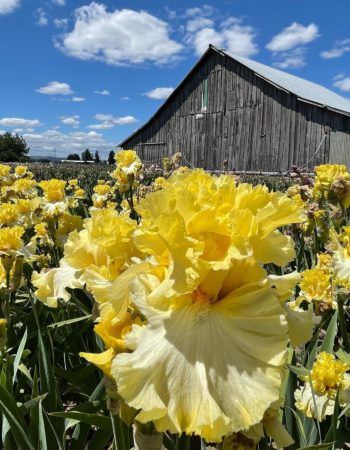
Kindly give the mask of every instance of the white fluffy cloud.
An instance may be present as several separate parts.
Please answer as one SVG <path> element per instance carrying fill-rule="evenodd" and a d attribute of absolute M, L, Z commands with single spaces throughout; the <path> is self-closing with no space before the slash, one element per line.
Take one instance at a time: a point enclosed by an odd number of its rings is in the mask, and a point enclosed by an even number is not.
<path fill-rule="evenodd" d="M 138 64 L 147 62 L 160 64 L 167 63 L 175 58 L 182 49 L 182 45 L 170 38 L 168 24 L 154 16 L 144 11 L 136 11 L 128 9 L 116 10 L 109 12 L 106 6 L 97 2 L 93 2 L 75 10 L 75 22 L 73 30 L 58 38 L 55 44 L 64 54 L 83 60 L 97 60 L 113 65 Z"/>
<path fill-rule="evenodd" d="M 65 157 L 70 153 L 79 153 L 88 148 L 92 151 L 99 150 L 101 156 L 108 156 L 108 151 L 114 148 L 115 144 L 108 142 L 103 136 L 103 135 L 94 131 L 84 132 L 79 131 L 71 132 L 66 134 L 54 129 L 50 129 L 42 133 L 27 133 L 23 135 L 30 148 L 30 155 L 53 156 L 54 149 L 57 156 Z"/>
<path fill-rule="evenodd" d="M 87 126 L 87 128 L 92 129 L 102 130 L 105 129 L 110 129 L 114 127 L 116 125 L 112 122 L 111 122 L 105 121 L 107 122 L 103 122 L 96 124 L 94 124 Z"/>
<path fill-rule="evenodd" d="M 73 96 L 71 100 L 73 102 L 82 102 L 86 100 L 84 99 L 86 98 L 82 97 Z"/>
<path fill-rule="evenodd" d="M 105 89 L 100 91 L 99 90 L 95 90 L 94 93 L 98 95 L 104 96 L 108 96 L 110 95 L 110 91 Z"/>
<path fill-rule="evenodd" d="M 51 81 L 53 82 L 49 82 L 46 86 L 41 87 L 38 89 L 36 91 L 42 94 L 51 95 L 71 95 L 73 92 L 69 84 L 61 82 L 55 81 Z"/>
<path fill-rule="evenodd" d="M 196 54 L 200 55 L 207 49 L 209 44 L 212 44 L 218 47 L 223 47 L 225 46 L 224 42 L 224 38 L 222 34 L 218 31 L 213 28 L 204 28 L 199 30 L 190 37 L 191 42 L 192 41 Z"/>
<path fill-rule="evenodd" d="M 5 15 L 10 13 L 14 11 L 20 4 L 20 0 L 0 0 L 0 15 Z"/>
<path fill-rule="evenodd" d="M 320 36 L 318 26 L 312 22 L 308 26 L 304 26 L 298 23 L 294 22 L 291 25 L 283 29 L 279 34 L 275 35 L 272 39 L 266 46 L 270 51 L 277 52 L 287 51 L 299 46 L 306 44 L 311 42 Z"/>
<path fill-rule="evenodd" d="M 174 91 L 174 88 L 170 87 L 159 87 L 145 93 L 144 95 L 150 98 L 155 99 L 164 99 L 168 98 L 170 94 Z"/>
<path fill-rule="evenodd" d="M 76 128 L 80 126 L 80 116 L 78 115 L 75 115 L 71 116 L 60 116 L 61 122 L 66 125 L 72 126 L 75 128 Z"/>
<path fill-rule="evenodd" d="M 67 27 L 68 23 L 68 19 L 61 19 L 55 18 L 53 21 L 54 25 L 58 28 L 66 29 L 65 28 Z"/>
<path fill-rule="evenodd" d="M 320 54 L 322 58 L 329 59 L 337 58 L 343 56 L 345 53 L 350 52 L 350 39 L 343 39 L 345 40 L 336 41 L 335 44 L 332 49 L 326 51 L 322 51 L 321 54 Z"/>
<path fill-rule="evenodd" d="M 222 30 L 225 39 L 225 43 L 227 50 L 240 55 L 249 57 L 257 53 L 258 51 L 256 43 L 254 41 L 256 36 L 254 30 L 251 26 L 244 26 L 237 23 L 227 28 Z"/>
<path fill-rule="evenodd" d="M 36 11 L 35 15 L 36 17 L 36 24 L 39 26 L 44 27 L 48 25 L 49 21 L 47 17 L 46 13 L 42 8 L 38 8 Z"/>
<path fill-rule="evenodd" d="M 186 25 L 186 31 L 185 42 L 193 46 L 197 55 L 201 55 L 206 50 L 210 44 L 220 47 L 239 55 L 248 57 L 258 53 L 258 48 L 255 42 L 256 34 L 254 28 L 248 25 L 244 25 L 241 19 L 231 17 L 215 25 L 213 20 L 203 16 L 199 15 L 194 18 L 192 14 Z M 199 8 L 192 8 L 190 11 L 194 10 Z"/>
<path fill-rule="evenodd" d="M 24 132 L 27 133 L 32 133 L 36 130 L 33 128 L 17 128 L 13 129 L 14 134 L 15 133 L 19 133 L 20 134 Z"/>
<path fill-rule="evenodd" d="M 40 121 L 36 119 L 31 119 L 15 118 L 11 117 L 13 118 L 1 118 L 0 121 L 0 125 L 7 127 L 17 127 L 26 128 L 30 127 L 30 128 L 39 126 L 40 125 Z"/>
<path fill-rule="evenodd" d="M 186 30 L 190 33 L 192 33 L 204 28 L 208 28 L 213 27 L 214 23 L 213 20 L 208 18 L 199 16 L 195 18 L 188 21 L 186 25 Z"/>
<path fill-rule="evenodd" d="M 333 78 L 334 82 L 333 85 L 342 91 L 346 92 L 350 92 L 350 77 L 346 77 L 342 74 L 340 74 Z"/>
<path fill-rule="evenodd" d="M 306 48 L 302 47 L 298 47 L 288 52 L 283 52 L 277 55 L 277 60 L 272 64 L 276 67 L 283 69 L 294 68 L 294 69 L 302 67 L 306 65 Z"/>
<path fill-rule="evenodd" d="M 64 6 L 66 2 L 66 0 L 52 0 L 52 3 L 57 5 L 60 6 Z"/>
<path fill-rule="evenodd" d="M 108 129 L 112 128 L 117 125 L 127 125 L 132 124 L 138 122 L 138 120 L 133 116 L 116 117 L 110 114 L 96 114 L 95 119 L 101 123 L 89 125 L 87 128 L 92 129 Z"/>
<path fill-rule="evenodd" d="M 215 11 L 215 9 L 210 5 L 205 4 L 200 7 L 194 7 L 186 9 L 185 14 L 186 17 L 190 17 L 199 16 L 205 17 L 212 16 Z"/>
<path fill-rule="evenodd" d="M 83 102 L 87 99 L 84 97 L 76 96 L 70 97 L 64 96 L 60 96 L 62 97 L 51 97 L 52 102 L 53 101 L 66 102 L 71 102 L 78 103 Z"/>
<path fill-rule="evenodd" d="M 274 58 L 278 60 L 274 62 L 275 66 L 283 69 L 292 68 L 299 68 L 306 65 L 306 55 L 307 49 L 305 45 L 317 39 L 320 35 L 317 24 L 311 23 L 307 26 L 294 22 L 292 24 L 285 28 L 271 39 L 271 40 L 266 46 L 267 49 L 273 52 Z"/>

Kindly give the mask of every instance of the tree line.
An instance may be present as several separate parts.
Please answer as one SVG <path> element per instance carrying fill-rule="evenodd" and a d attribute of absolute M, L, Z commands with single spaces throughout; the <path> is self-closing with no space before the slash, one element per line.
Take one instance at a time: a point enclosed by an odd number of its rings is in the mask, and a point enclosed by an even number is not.
<path fill-rule="evenodd" d="M 0 162 L 25 162 L 30 159 L 27 155 L 29 151 L 27 144 L 23 137 L 17 134 L 13 134 L 9 132 L 4 132 L 6 133 L 0 135 Z"/>
<path fill-rule="evenodd" d="M 95 153 L 93 157 L 93 155 L 89 149 L 84 150 L 81 155 L 80 157 L 79 154 L 75 153 L 74 154 L 70 154 L 67 156 L 67 160 L 78 161 L 85 161 L 83 162 L 94 161 L 97 165 L 101 162 L 98 150 Z M 115 153 L 112 149 L 109 153 L 108 159 L 107 160 L 108 164 L 114 164 L 115 162 L 114 155 L 115 157 Z"/>
<path fill-rule="evenodd" d="M 6 132 L 4 134 L 0 134 L 0 162 L 26 162 L 30 161 L 30 157 L 28 156 L 29 148 L 24 138 L 16 133 Z M 98 150 L 95 151 L 94 156 L 88 148 L 82 152 L 81 156 L 76 153 L 68 154 L 67 160 L 88 162 L 89 161 L 93 161 L 98 165 L 101 161 Z M 111 150 L 107 159 L 108 164 L 114 164 L 115 162 L 114 158 L 115 152 Z"/>

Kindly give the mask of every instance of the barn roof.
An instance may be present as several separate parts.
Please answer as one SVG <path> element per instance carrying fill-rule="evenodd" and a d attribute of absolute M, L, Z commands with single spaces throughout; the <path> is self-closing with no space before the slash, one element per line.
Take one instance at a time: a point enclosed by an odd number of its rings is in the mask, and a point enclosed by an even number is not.
<path fill-rule="evenodd" d="M 320 85 L 255 61 L 218 48 L 210 44 L 208 49 L 185 77 L 155 113 L 147 122 L 120 143 L 119 146 L 123 145 L 151 122 L 171 100 L 176 94 L 180 87 L 185 83 L 209 52 L 215 52 L 228 57 L 238 62 L 244 66 L 250 69 L 258 76 L 279 89 L 298 96 L 298 100 L 314 104 L 319 107 L 329 109 L 345 115 L 350 115 L 350 101 L 328 89 Z"/>
<path fill-rule="evenodd" d="M 271 67 L 227 51 L 219 51 L 237 61 L 243 65 L 249 68 L 259 76 L 265 79 L 278 87 L 296 95 L 301 100 L 305 100 L 309 102 L 317 104 L 319 106 L 334 109 L 340 112 L 344 112 L 350 115 L 350 101 L 328 89 L 320 85 Z"/>

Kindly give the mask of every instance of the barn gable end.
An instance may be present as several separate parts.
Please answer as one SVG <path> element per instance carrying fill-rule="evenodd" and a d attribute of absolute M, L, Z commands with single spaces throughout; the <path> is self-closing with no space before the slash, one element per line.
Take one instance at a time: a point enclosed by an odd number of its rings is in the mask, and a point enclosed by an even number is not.
<path fill-rule="evenodd" d="M 293 165 L 312 167 L 317 164 L 328 162 L 338 162 L 350 165 L 350 110 L 338 112 L 334 105 L 343 105 L 341 97 L 335 94 L 331 108 L 300 97 L 272 81 L 267 79 L 229 55 L 210 46 L 208 50 L 163 105 L 147 123 L 119 145 L 123 148 L 134 148 L 145 162 L 149 164 L 161 162 L 162 158 L 180 151 L 189 165 L 212 170 L 221 170 L 224 160 L 228 160 L 228 169 L 250 171 L 286 171 Z"/>

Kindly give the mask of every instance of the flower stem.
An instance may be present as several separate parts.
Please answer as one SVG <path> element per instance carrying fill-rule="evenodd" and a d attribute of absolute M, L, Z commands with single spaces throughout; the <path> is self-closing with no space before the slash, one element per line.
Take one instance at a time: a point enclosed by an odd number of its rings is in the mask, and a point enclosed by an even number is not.
<path fill-rule="evenodd" d="M 114 440 L 113 441 L 113 450 L 129 450 L 125 445 L 124 437 L 121 420 L 120 419 L 118 415 L 111 414 L 111 418 L 113 431 Z"/>
<path fill-rule="evenodd" d="M 344 300 L 340 298 L 339 300 L 338 298 L 338 304 L 339 324 L 341 333 L 343 341 L 344 348 L 346 352 L 350 352 L 350 345 L 345 318 L 344 309 Z"/>

